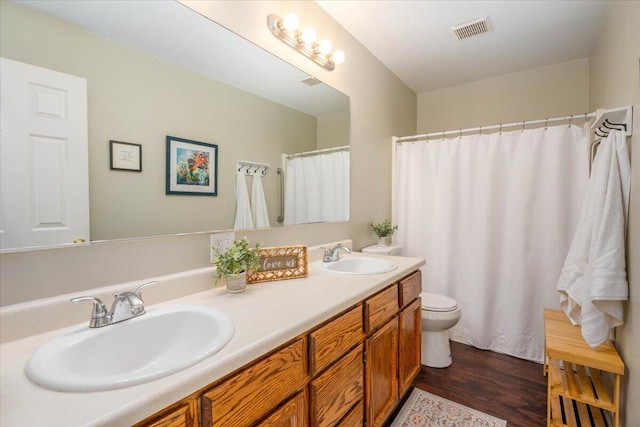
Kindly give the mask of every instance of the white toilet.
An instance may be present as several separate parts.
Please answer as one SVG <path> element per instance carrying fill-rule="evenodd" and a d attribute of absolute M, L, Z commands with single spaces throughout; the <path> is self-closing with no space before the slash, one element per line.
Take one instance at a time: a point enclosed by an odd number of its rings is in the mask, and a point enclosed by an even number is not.
<path fill-rule="evenodd" d="M 440 368 L 448 367 L 452 362 L 448 333 L 448 329 L 456 325 L 461 317 L 461 310 L 454 299 L 441 295 L 424 292 L 420 294 L 422 301 L 422 314 L 421 319 L 422 333 L 421 364 L 431 367 Z"/>

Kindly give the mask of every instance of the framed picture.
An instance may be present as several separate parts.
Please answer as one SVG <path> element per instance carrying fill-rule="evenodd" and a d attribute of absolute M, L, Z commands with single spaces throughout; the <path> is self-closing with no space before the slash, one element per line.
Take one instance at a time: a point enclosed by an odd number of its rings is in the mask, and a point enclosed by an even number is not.
<path fill-rule="evenodd" d="M 217 173 L 218 149 L 217 145 L 170 136 L 166 136 L 166 194 L 191 195 L 217 196 Z"/>
<path fill-rule="evenodd" d="M 307 247 L 302 245 L 295 245 L 297 246 L 273 247 L 262 248 L 258 250 L 260 267 L 255 271 L 250 270 L 247 275 L 247 283 L 253 283 L 301 278 L 308 277 L 307 251 Z"/>
<path fill-rule="evenodd" d="M 142 171 L 142 148 L 141 144 L 137 144 L 110 140 L 110 170 L 118 170 L 140 172 Z"/>

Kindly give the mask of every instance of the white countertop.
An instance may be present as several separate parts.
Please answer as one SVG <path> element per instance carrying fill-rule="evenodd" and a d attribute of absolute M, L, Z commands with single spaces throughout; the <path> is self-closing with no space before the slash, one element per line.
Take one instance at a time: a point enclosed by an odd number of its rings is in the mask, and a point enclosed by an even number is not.
<path fill-rule="evenodd" d="M 147 307 L 149 311 L 155 307 L 176 304 L 189 304 L 215 308 L 227 314 L 235 323 L 235 334 L 229 343 L 219 352 L 180 372 L 145 384 L 112 391 L 84 393 L 69 393 L 46 390 L 30 382 L 24 374 L 24 366 L 33 351 L 48 340 L 77 325 L 9 341 L 0 346 L 0 423 L 3 427 L 44 426 L 100 426 L 131 425 L 161 410 L 310 329 L 424 265 L 424 259 L 394 257 L 366 254 L 370 256 L 388 258 L 398 264 L 398 269 L 385 274 L 373 275 L 343 275 L 320 272 L 309 261 L 309 276 L 305 278 L 249 285 L 246 292 L 239 294 L 229 294 L 221 287 L 199 292 Z M 129 352 L 136 349 L 123 349 L 123 357 Z"/>

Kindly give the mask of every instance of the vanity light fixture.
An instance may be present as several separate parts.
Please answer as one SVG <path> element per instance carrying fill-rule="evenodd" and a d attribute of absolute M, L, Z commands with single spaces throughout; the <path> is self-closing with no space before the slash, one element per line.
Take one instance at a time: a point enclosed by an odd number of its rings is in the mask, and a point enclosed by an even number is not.
<path fill-rule="evenodd" d="M 298 17 L 292 13 L 288 13 L 283 19 L 270 13 L 267 24 L 270 30 L 275 37 L 324 68 L 330 71 L 335 70 L 335 65 L 343 63 L 345 59 L 345 52 L 337 48 L 334 52 L 331 41 L 326 39 L 316 42 L 317 36 L 316 30 L 310 26 L 302 31 L 298 28 L 299 24 Z"/>

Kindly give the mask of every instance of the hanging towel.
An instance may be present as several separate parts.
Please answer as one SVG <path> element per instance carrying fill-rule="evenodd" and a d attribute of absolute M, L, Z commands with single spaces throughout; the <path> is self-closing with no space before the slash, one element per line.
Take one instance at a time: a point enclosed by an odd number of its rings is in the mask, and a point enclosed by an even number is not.
<path fill-rule="evenodd" d="M 246 184 L 245 174 L 242 172 L 237 172 L 236 199 L 237 203 L 235 223 L 233 228 L 237 230 L 242 229 L 250 229 L 254 228 Z"/>
<path fill-rule="evenodd" d="M 600 143 L 574 237 L 558 281 L 557 288 L 561 295 L 560 304 L 572 322 L 580 325 L 583 337 L 590 346 L 595 347 L 606 341 L 612 328 L 623 324 L 623 301 L 628 299 L 628 285 L 626 277 L 625 250 L 626 218 L 628 210 L 630 181 L 630 165 L 625 133 L 620 131 L 611 131 L 606 139 Z"/>
<path fill-rule="evenodd" d="M 262 182 L 262 173 L 259 171 L 253 174 L 251 197 L 251 207 L 253 223 L 256 228 L 261 228 L 270 227 L 266 202 Z"/>

